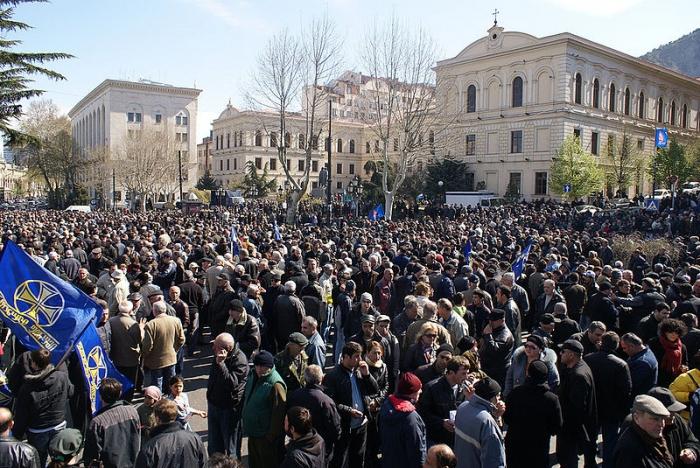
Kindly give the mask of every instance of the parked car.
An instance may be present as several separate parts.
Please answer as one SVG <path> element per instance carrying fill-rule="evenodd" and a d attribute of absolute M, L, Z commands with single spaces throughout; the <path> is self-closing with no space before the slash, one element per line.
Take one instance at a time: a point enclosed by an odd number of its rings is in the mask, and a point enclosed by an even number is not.
<path fill-rule="evenodd" d="M 687 182 L 681 185 L 681 192 L 687 194 L 696 194 L 700 193 L 700 182 Z"/>
<path fill-rule="evenodd" d="M 662 200 L 662 199 L 671 197 L 671 193 L 670 190 L 666 189 L 658 189 L 654 191 L 654 195 L 653 198 L 655 200 Z"/>

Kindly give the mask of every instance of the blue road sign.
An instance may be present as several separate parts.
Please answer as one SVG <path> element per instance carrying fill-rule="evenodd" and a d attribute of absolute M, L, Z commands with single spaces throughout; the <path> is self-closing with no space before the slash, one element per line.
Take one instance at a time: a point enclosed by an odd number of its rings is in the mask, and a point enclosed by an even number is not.
<path fill-rule="evenodd" d="M 563 192 L 566 193 L 570 193 L 571 191 L 571 184 L 567 183 L 568 184 L 564 184 L 563 188 Z"/>
<path fill-rule="evenodd" d="M 645 203 L 644 209 L 648 211 L 659 211 L 659 200 L 652 199 L 648 199 Z"/>

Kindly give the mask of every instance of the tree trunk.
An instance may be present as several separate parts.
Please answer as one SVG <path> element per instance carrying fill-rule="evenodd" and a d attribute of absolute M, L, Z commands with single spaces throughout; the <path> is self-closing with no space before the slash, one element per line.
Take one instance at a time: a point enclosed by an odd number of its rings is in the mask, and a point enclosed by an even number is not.
<path fill-rule="evenodd" d="M 291 192 L 289 197 L 288 202 L 286 217 L 286 224 L 294 225 L 296 221 L 296 217 L 299 203 L 302 197 L 302 192 L 296 190 Z"/>
<path fill-rule="evenodd" d="M 385 217 L 384 215 L 385 220 L 390 221 L 392 220 L 393 211 L 394 193 L 392 192 L 385 192 L 385 208 L 384 206 Z"/>

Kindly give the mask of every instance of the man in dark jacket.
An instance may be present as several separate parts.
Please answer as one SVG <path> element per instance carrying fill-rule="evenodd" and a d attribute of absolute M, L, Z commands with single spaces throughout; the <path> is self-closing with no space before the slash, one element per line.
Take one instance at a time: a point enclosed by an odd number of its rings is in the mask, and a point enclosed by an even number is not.
<path fill-rule="evenodd" d="M 693 295 L 693 287 L 688 283 L 684 283 L 678 286 L 679 291 L 680 301 L 672 313 L 673 318 L 678 318 L 685 313 L 692 313 L 700 318 L 700 298 Z"/>
<path fill-rule="evenodd" d="M 418 411 L 426 426 L 427 438 L 431 445 L 442 443 L 454 447 L 454 421 L 449 415 L 466 399 L 463 390 L 469 369 L 469 363 L 464 356 L 455 356 L 448 361 L 445 375 L 426 384 L 423 389 L 418 404 Z"/>
<path fill-rule="evenodd" d="M 583 348 L 583 356 L 598 351 L 603 334 L 607 331 L 606 325 L 602 322 L 596 321 L 592 321 L 586 330 L 575 334 L 569 338 L 580 342 Z"/>
<path fill-rule="evenodd" d="M 543 283 L 543 292 L 536 298 L 533 316 L 531 319 L 531 323 L 535 325 L 539 323 L 540 316 L 546 313 L 553 313 L 554 304 L 561 302 L 565 302 L 564 298 L 556 290 L 556 283 L 552 280 L 547 279 Z"/>
<path fill-rule="evenodd" d="M 614 332 L 609 331 L 602 336 L 600 351 L 585 356 L 584 360 L 590 367 L 593 377 L 595 388 L 598 422 L 600 426 L 603 438 L 603 468 L 613 467 L 613 451 L 617 442 L 620 425 L 628 413 L 632 384 L 629 369 L 626 362 L 615 355 L 619 345 L 619 336 Z"/>
<path fill-rule="evenodd" d="M 288 409 L 285 421 L 285 430 L 290 436 L 291 440 L 287 447 L 287 452 L 280 468 L 325 468 L 326 466 L 324 442 L 323 438 L 317 433 L 312 424 L 312 418 L 308 409 L 299 406 L 295 406 Z"/>
<path fill-rule="evenodd" d="M 175 466 L 202 468 L 207 464 L 207 454 L 201 439 L 196 433 L 187 430 L 176 420 L 178 412 L 177 405 L 173 400 L 161 399 L 154 406 L 154 414 L 157 425 L 151 433 L 151 438 L 144 444 L 137 458 L 135 468 L 153 468 Z"/>
<path fill-rule="evenodd" d="M 636 333 L 646 344 L 650 340 L 658 335 L 658 326 L 663 320 L 669 318 L 671 314 L 670 308 L 666 303 L 662 302 L 655 305 L 653 311 L 639 322 Z"/>
<path fill-rule="evenodd" d="M 207 418 L 208 432 L 208 449 L 210 454 L 218 452 L 234 456 L 240 459 L 241 455 L 241 409 L 248 371 L 248 361 L 230 334 L 223 333 L 215 338 L 213 345 L 214 358 L 207 383 L 207 391 L 206 395 L 208 404 Z"/>
<path fill-rule="evenodd" d="M 42 467 L 46 462 L 48 446 L 52 437 L 66 426 L 65 416 L 68 400 L 73 394 L 74 388 L 69 379 L 67 373 L 56 369 L 50 362 L 50 352 L 44 348 L 30 352 L 30 366 L 32 373 L 26 375 L 15 401 L 16 415 L 14 433 L 17 438 L 23 438 L 26 434 L 28 442 L 36 448 L 39 453 Z"/>
<path fill-rule="evenodd" d="M 99 461 L 104 468 L 110 468 L 133 467 L 140 449 L 140 420 L 136 408 L 121 399 L 122 384 L 115 379 L 105 378 L 100 382 L 99 391 L 99 396 L 102 403 L 102 407 L 93 418 L 85 435 L 84 460 L 87 465 Z"/>
<path fill-rule="evenodd" d="M 204 309 L 204 295 L 202 287 L 195 281 L 194 274 L 191 270 L 185 270 L 183 276 L 184 281 L 178 285 L 181 292 L 180 296 L 182 301 L 187 304 L 189 312 L 190 324 L 186 337 L 187 349 L 188 356 L 192 356 L 201 335 L 201 330 L 200 315 Z"/>
<path fill-rule="evenodd" d="M 212 335 L 217 335 L 224 331 L 225 325 L 229 317 L 228 312 L 231 301 L 239 298 L 237 293 L 233 289 L 230 284 L 230 276 L 226 273 L 221 273 L 216 277 L 217 281 L 216 291 L 212 292 L 212 297 L 208 307 L 209 322 L 211 329 Z"/>
<path fill-rule="evenodd" d="M 567 303 L 556 303 L 554 309 L 555 327 L 552 336 L 555 345 L 558 346 L 575 334 L 581 331 L 578 323 L 567 315 Z"/>
<path fill-rule="evenodd" d="M 547 382 L 549 370 L 544 362 L 537 360 L 528 365 L 526 378 L 524 384 L 516 387 L 510 392 L 506 400 L 506 408 L 503 418 L 508 427 L 505 439 L 506 458 L 509 468 L 549 468 L 549 452 L 551 436 L 558 434 L 561 429 L 563 421 L 559 399 L 549 388 Z"/>
<path fill-rule="evenodd" d="M 324 384 L 327 395 L 336 402 L 341 419 L 341 435 L 336 445 L 330 466 L 334 468 L 343 468 L 363 466 L 366 444 L 367 426 L 369 410 L 364 403 L 364 397 L 378 392 L 377 383 L 370 373 L 367 363 L 361 361 L 362 348 L 358 343 L 350 342 L 343 347 L 341 355 L 341 362 L 324 377 Z"/>
<path fill-rule="evenodd" d="M 321 383 L 323 379 L 323 370 L 317 365 L 309 365 L 304 372 L 305 387 L 292 392 L 288 397 L 287 403 L 289 407 L 302 406 L 310 411 L 313 426 L 324 440 L 325 446 L 326 460 L 331 460 L 334 447 L 340 437 L 341 431 L 340 417 L 335 403 L 329 396 L 325 394 Z"/>
<path fill-rule="evenodd" d="M 6 467 L 29 468 L 40 468 L 40 459 L 36 448 L 27 443 L 17 440 L 12 434 L 14 423 L 10 410 L 6 408 L 0 408 L 0 466 Z"/>
<path fill-rule="evenodd" d="M 408 372 L 403 374 L 399 380 L 396 393 L 392 394 L 383 402 L 380 412 L 379 423 L 382 458 L 382 466 L 388 467 L 421 468 L 426 459 L 426 434 L 424 422 L 415 408 L 414 403 L 418 398 L 421 392 L 422 385 L 420 381 L 414 374 Z"/>
<path fill-rule="evenodd" d="M 505 324 L 505 312 L 500 309 L 494 309 L 488 316 L 489 324 L 484 328 L 482 336 L 482 344 L 479 351 L 482 366 L 482 369 L 487 375 L 495 380 L 503 387 L 506 375 L 511 363 L 512 354 L 514 349 L 514 340 L 513 336 L 508 328 Z"/>
<path fill-rule="evenodd" d="M 589 303 L 590 319 L 593 321 L 599 321 L 605 324 L 608 330 L 618 329 L 618 311 L 610 298 L 612 291 L 612 285 L 607 281 L 600 284 L 598 292 L 593 294 L 590 299 Z"/>
<path fill-rule="evenodd" d="M 665 302 L 665 297 L 656 291 L 656 282 L 651 278 L 644 278 L 642 281 L 642 291 L 631 298 L 625 298 L 613 295 L 612 298 L 616 303 L 626 308 L 631 308 L 631 311 L 622 313 L 620 320 L 620 329 L 625 332 L 636 331 L 638 325 L 642 318 L 652 313 L 656 304 Z"/>
<path fill-rule="evenodd" d="M 256 318 L 247 313 L 241 300 L 235 299 L 230 302 L 228 311 L 229 317 L 225 326 L 224 331 L 232 336 L 240 349 L 245 355 L 249 361 L 253 353 L 260 348 L 261 338 L 258 322 Z"/>
<path fill-rule="evenodd" d="M 679 412 L 687 408 L 685 405 L 677 401 L 674 395 L 669 389 L 662 387 L 654 387 L 648 393 L 648 395 L 655 398 L 661 402 L 672 415 L 666 419 L 663 435 L 669 450 L 675 462 L 674 467 L 689 466 L 698 466 L 693 464 L 697 462 L 700 457 L 700 443 L 691 430 L 687 422 L 680 416 Z M 625 419 L 624 427 L 633 420 L 631 415 Z"/>
<path fill-rule="evenodd" d="M 579 283 L 580 279 L 578 273 L 571 273 L 567 278 L 570 286 L 563 290 L 563 297 L 568 308 L 568 312 L 572 319 L 576 321 L 580 319 L 582 313 L 587 302 L 588 296 L 586 288 Z"/>
<path fill-rule="evenodd" d="M 582 359 L 583 347 L 580 342 L 572 339 L 566 341 L 561 347 L 561 357 L 562 369 L 560 377 L 559 397 L 562 411 L 563 421 L 562 431 L 557 438 L 557 454 L 561 468 L 578 468 L 579 453 L 583 452 L 585 459 L 585 468 L 593 468 L 597 466 L 595 459 L 597 431 L 597 411 L 595 390 L 593 376 L 589 367 Z"/>
<path fill-rule="evenodd" d="M 640 395 L 635 398 L 632 413 L 632 421 L 629 427 L 621 434 L 614 452 L 614 467 L 619 468 L 637 468 L 642 467 L 657 468 L 669 468 L 674 466 L 674 459 L 663 437 L 663 433 L 666 419 L 672 415 L 659 400 L 648 395 Z"/>
<path fill-rule="evenodd" d="M 280 351 L 284 349 L 287 343 L 288 337 L 292 333 L 301 331 L 301 322 L 305 315 L 305 309 L 303 304 L 299 298 L 294 295 L 297 287 L 296 283 L 292 281 L 287 281 L 284 285 L 284 293 L 277 297 L 274 309 L 274 318 L 272 326 L 277 347 Z"/>

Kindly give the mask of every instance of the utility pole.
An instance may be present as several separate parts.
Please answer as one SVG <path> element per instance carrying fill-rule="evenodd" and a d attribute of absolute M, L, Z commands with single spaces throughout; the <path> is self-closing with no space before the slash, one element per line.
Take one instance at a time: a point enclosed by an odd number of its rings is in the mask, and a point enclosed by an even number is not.
<path fill-rule="evenodd" d="M 113 211 L 116 211 L 116 176 L 115 169 L 113 166 L 112 175 L 112 183 L 113 187 L 112 200 L 112 207 Z"/>
<path fill-rule="evenodd" d="M 179 184 L 179 188 L 180 202 L 183 203 L 183 185 L 182 168 L 182 164 L 181 157 L 182 151 L 178 150 L 177 155 L 178 153 L 178 164 Z"/>
<path fill-rule="evenodd" d="M 327 159 L 327 171 L 328 175 L 327 180 L 327 193 L 326 193 L 328 208 L 328 223 L 330 226 L 332 215 L 331 188 L 331 166 L 332 144 L 331 132 L 332 118 L 332 100 L 329 96 L 328 107 L 328 136 Z"/>

